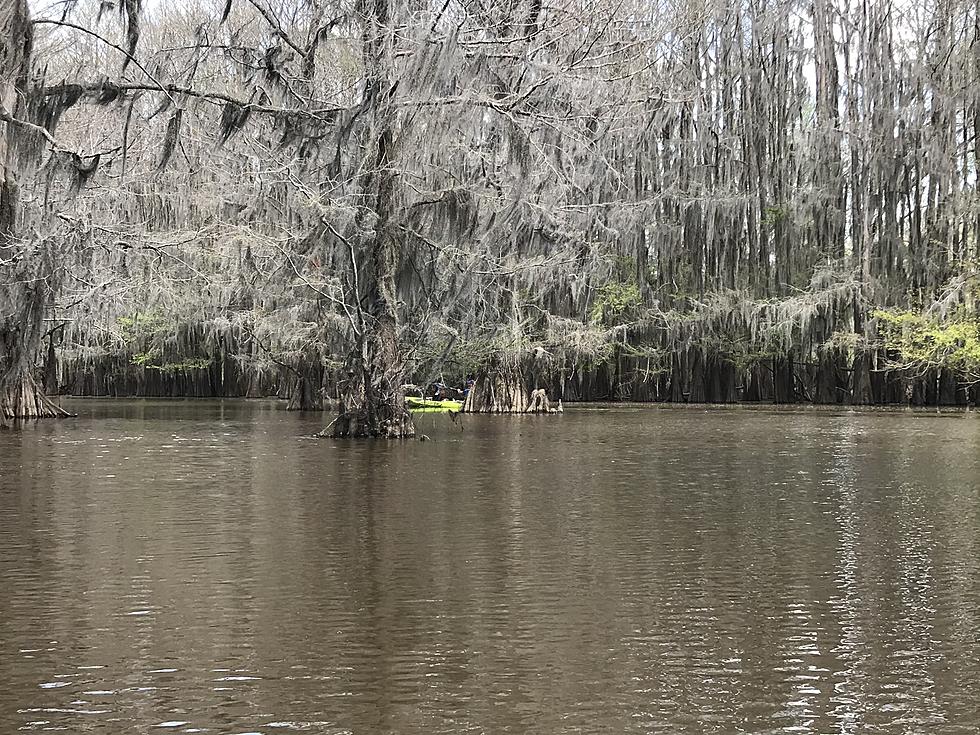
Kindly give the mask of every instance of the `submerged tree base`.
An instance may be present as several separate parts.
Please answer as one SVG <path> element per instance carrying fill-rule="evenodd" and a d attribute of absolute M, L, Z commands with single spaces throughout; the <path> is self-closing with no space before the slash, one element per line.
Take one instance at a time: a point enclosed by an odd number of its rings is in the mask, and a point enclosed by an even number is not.
<path fill-rule="evenodd" d="M 335 438 L 369 438 L 392 439 L 406 439 L 415 437 L 415 428 L 408 411 L 404 410 L 401 415 L 394 415 L 382 420 L 373 417 L 366 411 L 341 413 L 320 435 Z"/>
<path fill-rule="evenodd" d="M 489 413 L 496 414 L 519 413 L 531 413 L 546 414 L 563 412 L 561 400 L 552 405 L 545 388 L 527 389 L 527 381 L 517 360 L 510 362 L 496 362 L 484 370 L 477 378 L 468 393 L 461 409 L 462 413 Z"/>
<path fill-rule="evenodd" d="M 405 405 L 404 396 L 397 391 L 381 400 L 362 400 L 357 402 L 355 408 L 347 408 L 351 403 L 341 404 L 339 415 L 318 435 L 322 437 L 343 438 L 352 438 L 406 439 L 415 437 L 415 427 L 410 413 Z"/>
<path fill-rule="evenodd" d="M 0 425 L 7 425 L 14 420 L 65 417 L 69 417 L 73 415 L 58 405 L 42 392 L 33 378 L 25 377 L 15 386 L 7 390 L 4 395 L 0 396 Z"/>

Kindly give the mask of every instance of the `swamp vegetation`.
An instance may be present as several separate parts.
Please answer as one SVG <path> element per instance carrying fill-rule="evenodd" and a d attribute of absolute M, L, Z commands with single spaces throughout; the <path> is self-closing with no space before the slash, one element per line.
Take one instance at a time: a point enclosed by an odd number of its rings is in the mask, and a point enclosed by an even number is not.
<path fill-rule="evenodd" d="M 57 412 L 48 395 L 283 396 L 296 409 L 338 408 L 331 430 L 339 436 L 411 436 L 402 385 L 477 376 L 469 411 L 519 411 L 543 388 L 552 400 L 753 401 L 980 406 L 980 198 L 980 2 L 957 0 L 925 3 L 757 0 L 594 0 L 418 3 L 405 0 L 197 0 L 141 6 L 139 0 L 38 4 L 0 0 L 0 196 L 0 421 Z"/>

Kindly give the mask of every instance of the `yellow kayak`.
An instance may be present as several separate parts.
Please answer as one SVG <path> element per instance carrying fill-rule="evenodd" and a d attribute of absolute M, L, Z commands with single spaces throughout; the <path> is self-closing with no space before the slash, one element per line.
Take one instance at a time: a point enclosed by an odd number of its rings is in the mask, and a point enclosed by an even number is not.
<path fill-rule="evenodd" d="M 433 400 L 414 397 L 406 397 L 405 401 L 406 405 L 409 410 L 448 411 L 459 411 L 462 407 L 462 402 L 450 400 Z"/>

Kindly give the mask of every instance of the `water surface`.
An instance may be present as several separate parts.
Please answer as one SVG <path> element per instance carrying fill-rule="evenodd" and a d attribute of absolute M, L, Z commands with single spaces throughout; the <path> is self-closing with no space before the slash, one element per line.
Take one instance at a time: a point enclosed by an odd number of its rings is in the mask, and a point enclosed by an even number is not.
<path fill-rule="evenodd" d="M 59 730 L 75 733 L 172 732 L 255 733 L 976 733 L 980 728 L 980 423 L 978 415 L 637 407 L 574 409 L 559 417 L 465 418 L 461 428 L 442 416 L 421 416 L 421 428 L 433 442 L 339 443 L 308 438 L 321 418 L 287 413 L 277 403 L 78 401 L 79 417 L 0 434 L 0 732 Z"/>

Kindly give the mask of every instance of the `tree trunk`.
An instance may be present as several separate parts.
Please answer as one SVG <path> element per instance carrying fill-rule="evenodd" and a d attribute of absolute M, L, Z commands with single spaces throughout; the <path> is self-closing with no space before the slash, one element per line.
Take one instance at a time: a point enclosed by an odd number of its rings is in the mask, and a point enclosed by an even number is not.
<path fill-rule="evenodd" d="M 33 377 L 25 374 L 21 379 L 8 387 L 5 393 L 0 399 L 0 421 L 8 422 L 12 419 L 26 419 L 59 417 L 72 415 L 56 404 L 44 394 Z"/>
<path fill-rule="evenodd" d="M 323 391 L 324 373 L 322 364 L 317 359 L 302 365 L 290 381 L 290 394 L 286 410 L 311 411 L 321 411 L 324 407 L 324 395 Z"/>
<path fill-rule="evenodd" d="M 869 352 L 862 349 L 856 353 L 853 362 L 850 402 L 853 405 L 870 405 L 874 403 L 870 372 L 871 365 Z"/>
<path fill-rule="evenodd" d="M 773 401 L 778 404 L 790 404 L 796 402 L 795 375 L 793 352 L 789 352 L 787 356 L 773 359 L 773 384 L 774 388 Z"/>
<path fill-rule="evenodd" d="M 531 405 L 530 396 L 524 382 L 522 371 L 517 358 L 495 358 L 478 373 L 473 385 L 467 394 L 461 411 L 465 413 L 525 413 Z"/>
<path fill-rule="evenodd" d="M 822 404 L 834 404 L 840 402 L 842 393 L 838 376 L 839 372 L 840 356 L 836 349 L 821 349 L 817 355 L 818 363 L 816 368 L 812 398 L 815 403 Z"/>
<path fill-rule="evenodd" d="M 371 141 L 373 149 L 367 172 L 361 177 L 361 190 L 373 205 L 374 225 L 361 216 L 358 229 L 364 234 L 360 260 L 352 257 L 354 270 L 353 303 L 357 316 L 354 325 L 354 348 L 347 359 L 347 381 L 341 397 L 340 414 L 332 425 L 332 436 L 358 438 L 407 438 L 415 435 L 414 425 L 405 404 L 403 359 L 399 342 L 395 283 L 400 241 L 393 218 L 396 208 L 396 175 L 393 160 L 395 139 L 394 132 L 396 110 L 393 105 L 394 34 L 391 28 L 389 0 L 371 0 L 361 8 L 364 15 L 364 52 L 366 71 L 364 106 L 372 116 Z"/>
<path fill-rule="evenodd" d="M 46 395 L 58 395 L 59 391 L 58 366 L 58 357 L 55 345 L 55 336 L 57 329 L 48 334 L 48 343 L 44 363 L 42 389 Z"/>
<path fill-rule="evenodd" d="M 18 239 L 18 166 L 14 143 L 19 130 L 12 123 L 0 122 L 0 285 L 0 425 L 7 425 L 11 419 L 59 415 L 64 413 L 41 393 L 32 374 L 42 339 L 43 313 L 51 295 L 50 265 L 41 248 L 29 249 Z M 31 36 L 28 8 L 22 0 L 0 0 L 0 102 L 4 114 L 17 117 L 22 111 L 30 60 Z"/>
<path fill-rule="evenodd" d="M 525 413 L 560 413 L 564 411 L 560 400 L 557 405 L 553 406 L 548 396 L 547 390 L 543 388 L 532 390 L 530 397 L 530 403 Z"/>
<path fill-rule="evenodd" d="M 392 190 L 390 172 L 382 172 L 379 177 L 390 181 L 380 186 L 376 201 L 379 218 L 376 234 L 370 248 L 370 262 L 359 278 L 365 285 L 365 297 L 358 302 L 367 303 L 367 308 L 359 312 L 355 348 L 349 356 L 346 371 L 348 379 L 341 396 L 340 414 L 333 424 L 332 433 L 333 437 L 370 438 L 408 438 L 414 436 L 415 428 L 406 405 L 402 386 L 404 382 L 404 367 L 398 339 L 395 294 L 396 247 L 394 238 L 388 230 L 387 214 Z"/>

